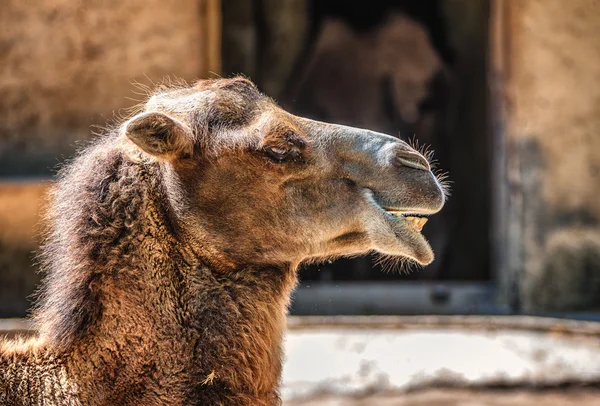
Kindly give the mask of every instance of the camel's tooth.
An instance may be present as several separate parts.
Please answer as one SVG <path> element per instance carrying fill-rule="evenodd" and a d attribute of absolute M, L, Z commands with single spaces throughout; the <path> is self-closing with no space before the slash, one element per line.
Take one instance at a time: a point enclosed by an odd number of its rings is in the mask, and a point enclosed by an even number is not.
<path fill-rule="evenodd" d="M 394 217 L 399 218 L 403 218 L 408 221 L 416 228 L 420 231 L 421 231 L 424 225 L 428 220 L 428 219 L 424 217 L 406 216 L 399 212 L 390 212 L 392 211 L 388 212 L 394 216 Z"/>
<path fill-rule="evenodd" d="M 406 216 L 405 219 L 410 222 L 420 231 L 421 231 L 424 225 L 427 221 L 429 219 L 422 217 Z"/>
<path fill-rule="evenodd" d="M 418 219 L 414 217 L 410 216 L 407 216 L 406 219 L 407 220 L 415 227 L 418 228 Z"/>

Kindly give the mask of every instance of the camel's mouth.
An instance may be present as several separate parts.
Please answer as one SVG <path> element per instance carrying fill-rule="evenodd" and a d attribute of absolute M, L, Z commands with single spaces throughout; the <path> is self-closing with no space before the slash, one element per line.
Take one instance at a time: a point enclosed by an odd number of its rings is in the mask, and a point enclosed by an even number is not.
<path fill-rule="evenodd" d="M 428 220 L 428 216 L 437 213 L 442 207 L 434 202 L 430 206 L 421 202 L 414 205 L 408 205 L 396 206 L 384 203 L 382 198 L 378 198 L 371 189 L 365 189 L 365 195 L 378 214 L 373 220 L 370 227 L 370 235 L 372 239 L 374 249 L 383 254 L 409 258 L 422 265 L 428 265 L 434 260 L 434 254 L 430 245 L 421 232 Z"/>
<path fill-rule="evenodd" d="M 390 228 L 393 232 L 394 238 L 401 242 L 399 247 L 390 251 L 410 258 L 423 265 L 427 265 L 433 261 L 434 255 L 432 250 L 428 242 L 421 232 L 428 219 L 426 216 L 433 213 L 426 211 L 421 211 L 413 209 L 406 211 L 395 210 L 382 207 L 385 213 L 385 217 Z"/>
<path fill-rule="evenodd" d="M 412 230 L 420 233 L 427 222 L 428 218 L 424 214 L 414 213 L 409 213 L 397 211 L 389 210 L 384 210 L 392 216 L 398 221 L 401 221 L 408 225 Z"/>

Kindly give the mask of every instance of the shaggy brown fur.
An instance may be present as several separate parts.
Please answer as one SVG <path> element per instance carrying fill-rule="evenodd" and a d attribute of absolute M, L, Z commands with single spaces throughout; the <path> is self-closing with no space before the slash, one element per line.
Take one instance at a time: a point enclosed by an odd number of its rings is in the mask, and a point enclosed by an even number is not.
<path fill-rule="evenodd" d="M 310 121 L 284 112 L 243 78 L 199 82 L 196 86 L 157 90 L 140 112 L 87 149 L 63 170 L 52 196 L 48 220 L 51 227 L 42 255 L 46 277 L 35 314 L 41 337 L 31 341 L 5 342 L 0 348 L 0 405 L 279 405 L 278 390 L 282 361 L 282 339 L 290 295 L 296 283 L 296 269 L 302 261 L 374 251 L 427 263 L 434 258 L 426 242 L 404 217 L 394 217 L 386 211 L 434 213 L 444 204 L 443 188 L 430 171 L 428 162 L 401 140 L 368 131 Z"/>

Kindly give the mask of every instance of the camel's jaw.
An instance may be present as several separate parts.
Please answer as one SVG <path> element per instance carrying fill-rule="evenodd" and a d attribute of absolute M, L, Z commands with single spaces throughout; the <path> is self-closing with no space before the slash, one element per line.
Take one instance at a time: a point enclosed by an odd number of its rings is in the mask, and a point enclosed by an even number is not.
<path fill-rule="evenodd" d="M 421 233 L 422 228 L 428 219 L 423 217 L 424 213 L 419 213 L 416 209 L 409 213 L 411 214 L 394 211 L 386 211 L 386 218 L 394 234 L 401 244 L 401 255 L 409 257 L 422 265 L 429 265 L 434 259 L 434 254 L 430 245 L 426 239 Z"/>
<path fill-rule="evenodd" d="M 420 233 L 427 220 L 427 216 L 437 213 L 441 209 L 440 205 L 428 207 L 413 207 L 399 208 L 384 206 L 380 204 L 374 199 L 371 191 L 367 191 L 366 194 L 376 214 L 369 218 L 369 235 L 375 250 L 384 254 L 409 258 L 422 265 L 429 265 L 434 259 L 434 253 L 426 238 Z"/>

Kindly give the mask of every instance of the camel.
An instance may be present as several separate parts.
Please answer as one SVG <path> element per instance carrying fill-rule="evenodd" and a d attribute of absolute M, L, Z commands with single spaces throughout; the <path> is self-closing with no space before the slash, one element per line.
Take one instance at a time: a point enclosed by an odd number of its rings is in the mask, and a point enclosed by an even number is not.
<path fill-rule="evenodd" d="M 290 295 L 297 283 L 297 269 L 301 263 L 372 252 L 429 265 L 435 256 L 420 231 L 428 215 L 438 212 L 445 203 L 445 187 L 432 171 L 428 158 L 397 138 L 362 129 L 313 121 L 284 111 L 245 78 L 203 80 L 192 86 L 170 86 L 157 88 L 135 115 L 115 126 L 63 167 L 51 196 L 46 220 L 49 228 L 40 257 L 45 277 L 33 315 L 38 337 L 0 343 L 0 405 L 278 405 L 283 352 L 282 344 Z"/>

